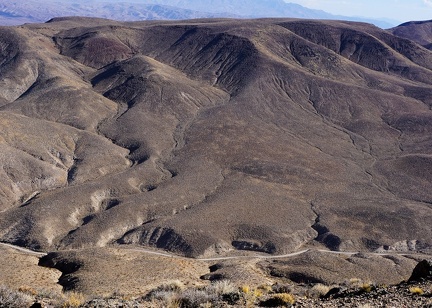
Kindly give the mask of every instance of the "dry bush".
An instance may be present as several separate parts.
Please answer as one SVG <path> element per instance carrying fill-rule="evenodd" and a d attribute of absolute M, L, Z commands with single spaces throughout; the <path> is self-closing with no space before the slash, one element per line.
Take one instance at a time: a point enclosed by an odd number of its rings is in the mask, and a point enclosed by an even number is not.
<path fill-rule="evenodd" d="M 65 295 L 65 299 L 63 305 L 61 305 L 65 308 L 69 308 L 78 307 L 85 303 L 85 299 L 83 295 L 83 294 L 76 292 L 68 292 L 63 295 Z"/>
<path fill-rule="evenodd" d="M 155 297 L 152 301 L 153 303 L 158 302 L 161 304 L 159 305 L 155 305 L 158 306 L 170 308 L 180 308 L 181 306 L 181 302 L 178 294 L 173 292 L 165 292 L 167 293 L 163 296 L 159 297 Z"/>
<path fill-rule="evenodd" d="M 174 299 L 178 299 L 179 295 L 179 293 L 172 291 L 155 291 L 151 293 L 151 297 L 149 297 L 149 299 L 153 299 L 160 300 L 165 302 L 169 302 L 173 300 Z"/>
<path fill-rule="evenodd" d="M 259 285 L 257 289 L 262 291 L 264 293 L 268 293 L 272 292 L 273 289 L 271 285 Z"/>
<path fill-rule="evenodd" d="M 292 286 L 288 284 L 281 284 L 277 283 L 272 286 L 272 291 L 275 293 L 291 293 L 292 291 Z"/>
<path fill-rule="evenodd" d="M 361 279 L 357 278 L 352 278 L 344 282 L 344 285 L 348 288 L 360 288 L 363 283 Z"/>
<path fill-rule="evenodd" d="M 226 280 L 220 280 L 222 281 L 218 281 L 214 282 L 205 288 L 205 291 L 211 296 L 216 296 L 218 301 L 222 301 L 232 305 L 236 304 L 240 299 L 240 294 L 238 290 L 238 287 Z"/>
<path fill-rule="evenodd" d="M 330 291 L 331 287 L 323 284 L 317 283 L 319 284 L 315 284 L 309 291 L 309 297 L 313 298 L 317 298 L 324 297 Z"/>
<path fill-rule="evenodd" d="M 269 294 L 273 289 L 269 286 L 261 286 L 256 288 L 252 288 L 245 285 L 239 288 L 229 281 L 221 280 L 210 284 L 204 287 L 183 289 L 177 284 L 165 284 L 158 287 L 149 292 L 143 299 L 155 307 L 170 307 L 187 308 L 210 307 L 226 307 L 226 305 L 231 305 L 237 307 L 255 307 L 260 298 Z M 295 300 L 291 294 L 281 292 L 274 295 L 272 300 L 282 305 L 286 306 Z"/>
<path fill-rule="evenodd" d="M 32 296 L 35 296 L 39 293 L 36 290 L 30 287 L 26 286 L 22 286 L 18 288 L 18 290 L 19 292 L 28 294 Z"/>
<path fill-rule="evenodd" d="M 142 298 L 145 300 L 150 300 L 154 299 L 167 301 L 166 300 L 169 298 L 175 296 L 181 292 L 184 287 L 184 286 L 179 280 L 175 280 L 161 285 L 150 291 Z"/>
<path fill-rule="evenodd" d="M 217 295 L 215 294 L 210 294 L 205 290 L 193 289 L 189 289 L 184 291 L 180 294 L 180 299 L 179 297 L 181 307 L 196 308 L 202 307 L 201 306 L 201 305 L 205 305 L 211 303 L 216 303 L 219 299 Z"/>
<path fill-rule="evenodd" d="M 424 293 L 423 289 L 419 287 L 410 287 L 409 290 L 411 294 L 416 295 L 423 295 Z"/>
<path fill-rule="evenodd" d="M 363 283 L 360 287 L 360 291 L 366 293 L 367 293 L 371 292 L 374 288 L 375 287 L 371 284 L 372 283 L 367 282 Z"/>
<path fill-rule="evenodd" d="M 263 296 L 263 292 L 261 289 L 257 288 L 252 288 L 246 285 L 243 285 L 240 289 L 241 295 L 244 301 L 245 306 L 248 307 L 254 307 L 255 305 L 255 303 L 259 297 Z"/>
<path fill-rule="evenodd" d="M 247 285 L 243 285 L 242 287 L 241 285 L 240 291 L 245 294 L 249 294 L 251 290 L 249 286 Z"/>
<path fill-rule="evenodd" d="M 257 288 L 258 289 L 254 289 L 253 294 L 254 297 L 258 298 L 263 296 L 264 294 L 262 290 Z"/>
<path fill-rule="evenodd" d="M 218 296 L 220 296 L 224 294 L 228 294 L 238 292 L 238 288 L 230 282 L 227 280 L 223 280 L 219 281 L 215 281 L 205 288 L 206 291 L 211 294 L 215 294 Z"/>
<path fill-rule="evenodd" d="M 353 289 L 352 288 L 364 293 L 368 293 L 372 291 L 376 288 L 376 285 L 373 283 L 369 281 L 364 281 L 360 279 L 356 278 L 351 278 L 349 281 L 345 282 L 346 287 Z"/>
<path fill-rule="evenodd" d="M 5 286 L 0 286 L 0 307 L 29 307 L 30 305 L 34 300 L 34 298 L 30 295 L 26 293 L 21 292 L 12 290 Z"/>
<path fill-rule="evenodd" d="M 269 298 L 264 301 L 260 301 L 260 305 L 266 307 L 288 307 L 292 306 L 295 302 L 295 299 L 293 295 L 289 293 L 278 293 L 280 294 L 275 294 L 273 295 Z"/>
<path fill-rule="evenodd" d="M 179 280 L 176 280 L 166 283 L 163 284 L 150 291 L 147 295 L 147 297 L 152 297 L 153 293 L 160 292 L 180 292 L 184 287 L 184 286 Z"/>

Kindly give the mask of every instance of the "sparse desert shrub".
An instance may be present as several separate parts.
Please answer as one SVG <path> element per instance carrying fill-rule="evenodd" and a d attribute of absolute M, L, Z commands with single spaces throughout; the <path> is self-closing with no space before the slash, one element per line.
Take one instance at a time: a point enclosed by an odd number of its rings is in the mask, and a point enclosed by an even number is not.
<path fill-rule="evenodd" d="M 363 293 L 368 293 L 376 289 L 376 285 L 371 282 L 367 282 L 360 280 L 362 279 L 355 278 L 351 278 L 349 281 L 345 282 L 345 286 L 349 288 L 350 289 L 356 289 L 358 292 Z"/>
<path fill-rule="evenodd" d="M 374 288 L 374 286 L 370 283 L 365 283 L 367 282 L 363 283 L 360 287 L 360 291 L 366 293 L 367 293 L 371 292 Z"/>
<path fill-rule="evenodd" d="M 159 290 L 172 291 L 177 292 L 181 291 L 184 287 L 184 284 L 179 280 L 175 280 L 171 281 L 158 287 Z"/>
<path fill-rule="evenodd" d="M 410 287 L 409 290 L 411 294 L 416 295 L 423 295 L 424 293 L 423 289 L 419 287 Z"/>
<path fill-rule="evenodd" d="M 265 300 L 260 302 L 260 305 L 266 307 L 278 307 L 282 306 L 284 307 L 288 307 L 292 306 L 295 302 L 294 296 L 292 294 L 286 293 L 278 293 L 280 294 L 275 294 L 273 295 L 269 298 Z"/>
<path fill-rule="evenodd" d="M 250 292 L 250 287 L 247 285 L 243 285 L 242 287 L 241 285 L 240 291 L 245 294 L 249 294 Z"/>
<path fill-rule="evenodd" d="M 122 302 L 127 302 L 132 301 L 133 297 L 132 295 L 124 293 L 119 290 L 115 290 L 109 298 L 124 301 Z"/>
<path fill-rule="evenodd" d="M 140 307 L 140 304 L 138 300 L 131 299 L 127 300 L 121 298 L 117 298 L 111 295 L 112 296 L 106 297 L 94 297 L 91 299 L 85 302 L 85 304 L 81 306 L 88 308 L 109 308 L 113 307 L 132 308 Z M 167 307 L 169 306 L 163 305 L 165 304 L 161 302 L 157 304 L 155 300 L 155 304 L 150 307 Z M 178 306 L 173 306 L 175 307 L 169 307 L 170 308 L 178 308 Z"/>
<path fill-rule="evenodd" d="M 259 285 L 257 289 L 262 291 L 264 293 L 269 293 L 273 291 L 271 290 L 273 290 L 271 285 Z"/>
<path fill-rule="evenodd" d="M 62 306 L 65 308 L 69 308 L 78 307 L 82 305 L 85 301 L 83 294 L 76 292 L 68 292 L 66 293 L 65 294 L 65 300 Z"/>
<path fill-rule="evenodd" d="M 26 307 L 30 306 L 31 302 L 33 302 L 34 298 L 30 295 L 26 293 L 21 292 L 12 290 L 5 286 L 0 286 L 0 307 Z"/>
<path fill-rule="evenodd" d="M 151 294 L 151 297 L 146 296 L 146 299 L 151 301 L 154 303 L 161 303 L 161 305 L 158 304 L 154 306 L 157 306 L 173 308 L 179 308 L 180 306 L 180 297 L 178 292 L 170 291 L 156 291 Z"/>
<path fill-rule="evenodd" d="M 287 284 L 281 284 L 277 283 L 272 286 L 272 291 L 275 293 L 291 293 L 292 289 L 292 286 Z"/>
<path fill-rule="evenodd" d="M 239 292 L 231 292 L 233 293 L 228 293 L 222 294 L 222 301 L 223 301 L 231 305 L 234 305 L 240 301 L 240 296 Z"/>
<path fill-rule="evenodd" d="M 30 287 L 26 286 L 20 286 L 18 290 L 19 292 L 29 294 L 29 295 L 34 296 L 38 294 L 38 292 L 34 289 Z"/>
<path fill-rule="evenodd" d="M 155 299 L 159 300 L 168 301 L 173 298 L 175 297 L 178 298 L 178 293 L 173 291 L 153 291 L 151 295 L 151 299 Z"/>
<path fill-rule="evenodd" d="M 147 299 L 157 298 L 162 296 L 163 297 L 169 294 L 180 293 L 184 286 L 179 280 L 175 280 L 161 285 L 157 287 L 149 292 L 147 294 L 144 298 Z"/>
<path fill-rule="evenodd" d="M 42 300 L 46 303 L 49 303 L 48 307 L 62 307 L 63 303 L 65 302 L 65 298 L 63 293 L 57 292 L 53 290 L 49 289 L 41 288 L 43 289 L 37 289 L 37 293 L 35 297 L 35 301 L 38 302 Z"/>
<path fill-rule="evenodd" d="M 238 288 L 229 281 L 227 280 L 222 280 L 220 281 L 215 281 L 205 288 L 208 293 L 211 294 L 216 294 L 217 296 L 221 296 L 224 294 L 228 294 L 232 293 L 237 292 Z"/>
<path fill-rule="evenodd" d="M 58 299 L 62 299 L 62 294 L 58 292 L 54 292 L 56 291 L 50 289 L 46 289 L 42 288 L 37 290 L 37 297 L 40 298 Z"/>
<path fill-rule="evenodd" d="M 215 296 L 219 300 L 226 302 L 232 305 L 236 303 L 240 300 L 240 294 L 237 287 L 229 281 L 227 280 L 220 280 L 222 281 L 218 281 L 214 282 L 205 288 L 205 291 L 211 296 Z"/>
<path fill-rule="evenodd" d="M 264 294 L 262 290 L 258 288 L 252 288 L 246 285 L 243 285 L 240 289 L 241 294 L 240 292 L 239 296 L 244 300 L 245 307 L 253 307 L 256 305 L 254 305 L 258 298 L 262 296 Z"/>
<path fill-rule="evenodd" d="M 317 283 L 319 284 L 315 284 L 309 291 L 309 297 L 313 298 L 317 298 L 324 297 L 330 291 L 331 287 L 323 284 Z"/>
<path fill-rule="evenodd" d="M 218 298 L 219 297 L 215 294 L 210 294 L 204 290 L 192 289 L 188 289 L 190 290 L 186 290 L 180 294 L 180 298 L 179 299 L 180 303 L 180 307 L 185 308 L 198 308 L 205 304 L 215 302 L 217 302 Z"/>
<path fill-rule="evenodd" d="M 352 278 L 346 281 L 345 281 L 344 285 L 348 288 L 360 288 L 362 284 L 362 280 L 358 278 Z"/>
<path fill-rule="evenodd" d="M 263 294 L 263 291 L 257 288 L 258 289 L 254 289 L 253 294 L 254 297 L 258 298 L 262 296 L 263 296 L 264 292 Z"/>
<path fill-rule="evenodd" d="M 272 292 L 271 286 L 252 288 L 246 285 L 239 288 L 227 280 L 214 282 L 204 287 L 182 289 L 176 284 L 165 284 L 158 287 L 148 293 L 143 299 L 151 305 L 155 307 L 180 308 L 224 307 L 230 305 L 237 307 L 255 307 L 263 296 L 268 296 L 268 292 Z M 272 295 L 265 303 L 280 306 L 289 306 L 295 302 L 292 294 L 282 293 Z"/>

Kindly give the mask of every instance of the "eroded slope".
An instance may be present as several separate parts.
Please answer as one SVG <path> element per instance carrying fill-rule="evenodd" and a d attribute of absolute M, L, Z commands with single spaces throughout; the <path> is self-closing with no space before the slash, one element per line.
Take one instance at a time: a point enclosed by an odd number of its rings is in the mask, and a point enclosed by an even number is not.
<path fill-rule="evenodd" d="M 100 20 L 62 18 L 44 24 L 2 29 L 1 66 L 3 146 L 4 150 L 2 192 L 3 211 L 0 215 L 1 240 L 43 250 L 67 249 L 118 244 L 135 244 L 163 248 L 188 256 L 211 255 L 238 250 L 250 250 L 276 254 L 295 250 L 316 241 L 332 250 L 428 250 L 432 246 L 431 221 L 430 141 L 432 92 L 432 53 L 411 41 L 397 37 L 370 25 L 344 22 L 284 20 L 216 20 L 204 21 L 119 23 Z"/>
<path fill-rule="evenodd" d="M 404 23 L 398 26 L 391 29 L 390 30 L 393 34 L 398 36 L 407 38 L 429 49 L 432 49 L 432 19 L 427 21 L 413 21 Z"/>

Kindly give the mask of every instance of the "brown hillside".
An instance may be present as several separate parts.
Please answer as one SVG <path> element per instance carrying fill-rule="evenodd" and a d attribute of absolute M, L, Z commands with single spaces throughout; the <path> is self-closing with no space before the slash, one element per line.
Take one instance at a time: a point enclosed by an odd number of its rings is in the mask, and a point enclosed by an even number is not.
<path fill-rule="evenodd" d="M 318 21 L 279 19 L 247 20 L 207 20 L 123 23 L 83 18 L 61 18 L 42 24 L 0 28 L 0 121 L 1 125 L 0 240 L 42 251 L 65 250 L 128 244 L 156 247 L 190 257 L 236 254 L 239 249 L 281 255 L 315 245 L 329 250 L 374 252 L 379 251 L 430 252 L 432 245 L 432 138 L 432 52 L 411 41 L 367 24 L 336 21 Z"/>
<path fill-rule="evenodd" d="M 405 23 L 391 29 L 390 30 L 393 34 L 402 37 L 409 39 L 431 50 L 432 48 L 432 20 L 427 21 L 413 21 Z"/>

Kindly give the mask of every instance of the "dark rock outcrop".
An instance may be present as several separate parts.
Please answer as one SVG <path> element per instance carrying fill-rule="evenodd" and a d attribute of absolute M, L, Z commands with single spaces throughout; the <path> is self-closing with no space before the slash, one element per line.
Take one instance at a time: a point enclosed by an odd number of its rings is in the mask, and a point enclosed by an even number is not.
<path fill-rule="evenodd" d="M 432 280 L 432 259 L 425 259 L 417 264 L 413 271 L 411 276 L 408 281 L 418 281 L 424 279 Z"/>

